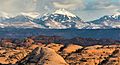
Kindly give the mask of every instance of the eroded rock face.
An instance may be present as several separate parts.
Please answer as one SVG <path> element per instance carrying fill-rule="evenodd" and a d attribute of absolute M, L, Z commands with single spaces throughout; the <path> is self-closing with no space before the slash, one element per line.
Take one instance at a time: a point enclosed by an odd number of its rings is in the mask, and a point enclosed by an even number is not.
<path fill-rule="evenodd" d="M 41 54 L 43 54 L 43 57 L 42 55 L 41 59 L 39 63 L 41 64 L 42 62 L 43 64 L 41 65 L 68 65 L 63 58 L 59 55 L 53 50 L 49 48 L 41 48 Z M 43 63 L 44 61 L 45 63 Z"/>
<path fill-rule="evenodd" d="M 31 51 L 32 50 L 26 49 L 21 49 L 17 50 L 11 49 L 6 49 L 2 51 L 0 51 L 0 63 L 3 64 L 17 64 L 15 63 L 19 61 L 28 55 Z"/>
<path fill-rule="evenodd" d="M 102 45 L 86 46 L 88 47 L 73 44 L 65 45 L 58 44 L 52 43 L 50 44 L 46 44 L 40 45 L 34 44 L 29 47 L 16 47 L 16 49 L 10 48 L 5 48 L 1 47 L 0 50 L 0 63 L 3 64 L 7 64 L 11 65 L 9 64 L 18 65 L 112 65 L 110 64 L 115 65 L 119 65 L 120 61 L 119 62 L 120 58 L 120 45 L 108 45 L 104 46 Z"/>
<path fill-rule="evenodd" d="M 33 51 L 24 62 L 20 62 L 23 64 L 30 64 L 37 65 L 35 64 L 42 65 L 68 65 L 63 58 L 59 55 L 52 49 L 45 47 L 37 47 L 37 48 L 33 50 Z"/>
<path fill-rule="evenodd" d="M 61 49 L 61 51 L 59 51 L 59 53 L 65 60 L 65 58 L 73 53 L 75 53 L 82 50 L 84 48 L 82 46 L 71 44 L 68 45 L 63 47 L 65 48 Z"/>
<path fill-rule="evenodd" d="M 52 44 L 48 44 L 46 47 L 50 48 L 54 50 L 56 51 L 54 52 L 59 52 L 57 51 L 61 50 L 59 49 L 65 45 L 60 44 L 50 43 Z"/>
<path fill-rule="evenodd" d="M 71 53 L 77 51 L 78 49 L 82 49 L 84 47 L 77 45 L 71 44 L 67 46 L 63 51 L 63 52 L 67 53 Z"/>

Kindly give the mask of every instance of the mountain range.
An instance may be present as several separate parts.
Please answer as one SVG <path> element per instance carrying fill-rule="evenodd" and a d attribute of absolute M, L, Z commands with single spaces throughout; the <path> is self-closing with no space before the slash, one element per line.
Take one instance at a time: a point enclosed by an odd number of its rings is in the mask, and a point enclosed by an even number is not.
<path fill-rule="evenodd" d="M 14 17 L 6 16 L 0 17 L 0 27 L 3 28 L 9 27 L 16 28 L 37 28 L 52 29 L 66 29 L 70 28 L 81 29 L 107 29 L 116 28 L 120 28 L 120 15 L 119 13 L 114 15 L 106 15 L 98 19 L 91 21 L 87 21 L 87 22 L 82 20 L 82 19 L 75 15 L 69 12 L 64 9 L 61 9 L 57 10 L 54 12 L 50 14 L 45 14 L 42 16 L 41 17 L 38 13 L 36 17 L 32 17 L 35 15 L 33 14 L 31 14 L 31 15 L 23 13 Z"/>

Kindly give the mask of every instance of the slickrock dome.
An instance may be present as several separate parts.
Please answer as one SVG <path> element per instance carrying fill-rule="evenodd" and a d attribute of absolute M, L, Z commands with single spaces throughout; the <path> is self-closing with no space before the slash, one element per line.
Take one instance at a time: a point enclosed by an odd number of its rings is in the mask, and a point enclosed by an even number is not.
<path fill-rule="evenodd" d="M 63 58 L 59 55 L 52 49 L 45 47 L 37 47 L 37 48 L 33 50 L 33 52 L 28 56 L 28 60 L 27 58 L 23 63 L 24 64 L 30 64 L 37 65 L 35 64 L 42 65 L 68 65 Z"/>
<path fill-rule="evenodd" d="M 64 46 L 65 45 L 60 44 L 50 43 L 52 44 L 48 44 L 46 47 L 50 48 L 56 51 L 57 53 L 60 49 L 60 48 Z"/>
<path fill-rule="evenodd" d="M 82 49 L 83 47 L 82 46 L 70 44 L 70 45 L 67 46 L 63 51 L 63 52 L 67 53 L 71 53 L 77 51 L 78 49 Z"/>

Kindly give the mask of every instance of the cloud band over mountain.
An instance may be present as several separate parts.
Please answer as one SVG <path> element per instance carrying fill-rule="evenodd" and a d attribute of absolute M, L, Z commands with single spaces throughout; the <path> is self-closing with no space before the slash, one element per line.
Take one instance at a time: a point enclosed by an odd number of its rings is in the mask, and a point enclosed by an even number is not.
<path fill-rule="evenodd" d="M 120 10 L 120 0 L 0 0 L 0 10 L 1 12 L 5 12 L 9 13 L 13 15 L 18 14 L 22 12 L 27 12 L 36 11 L 42 14 L 48 12 L 50 12 L 56 9 L 63 8 L 64 8 L 71 11 L 86 20 L 98 18 L 99 17 L 106 14 L 112 14 L 116 11 Z"/>

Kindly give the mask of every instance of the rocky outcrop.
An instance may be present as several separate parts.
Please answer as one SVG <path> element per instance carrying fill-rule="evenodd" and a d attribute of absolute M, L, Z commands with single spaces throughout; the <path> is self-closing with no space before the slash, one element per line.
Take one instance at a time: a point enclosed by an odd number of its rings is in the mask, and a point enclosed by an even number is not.
<path fill-rule="evenodd" d="M 57 52 L 63 47 L 65 46 L 61 44 L 50 43 L 52 44 L 48 44 L 46 47 L 50 48 L 56 51 Z"/>
<path fill-rule="evenodd" d="M 83 47 L 78 45 L 70 44 L 62 51 L 66 53 L 71 53 L 77 51 L 78 49 L 82 49 Z"/>
<path fill-rule="evenodd" d="M 6 50 L 2 49 L 5 51 L 0 51 L 0 63 L 3 64 L 17 64 L 15 63 L 19 61 L 28 55 L 31 51 L 27 49 L 23 48 L 25 49 L 13 50 L 15 49 L 4 49 Z"/>
<path fill-rule="evenodd" d="M 18 65 L 119 65 L 120 63 L 120 45 L 104 45 L 106 46 L 101 45 L 87 46 L 88 47 L 72 44 L 67 45 L 51 43 L 49 44 L 43 44 L 41 45 L 37 44 L 33 44 L 29 46 L 31 47 L 16 47 L 15 49 L 13 48 L 8 48 L 0 47 L 0 62 L 1 64 Z"/>
<path fill-rule="evenodd" d="M 70 54 L 78 51 L 79 50 L 83 49 L 83 47 L 78 45 L 70 44 L 69 45 L 63 48 L 64 49 L 60 51 L 59 54 L 64 58 L 65 58 L 70 55 Z"/>
<path fill-rule="evenodd" d="M 68 65 L 63 58 L 59 55 L 52 49 L 45 47 L 37 47 L 37 48 L 33 50 L 33 51 L 27 58 L 27 59 L 19 63 L 20 64 L 25 64 L 23 65 L 27 64 L 30 65 L 28 64 L 32 65 L 30 64 L 37 65 Z"/>

